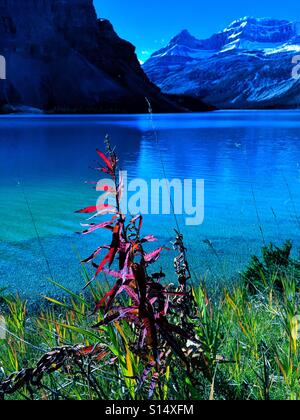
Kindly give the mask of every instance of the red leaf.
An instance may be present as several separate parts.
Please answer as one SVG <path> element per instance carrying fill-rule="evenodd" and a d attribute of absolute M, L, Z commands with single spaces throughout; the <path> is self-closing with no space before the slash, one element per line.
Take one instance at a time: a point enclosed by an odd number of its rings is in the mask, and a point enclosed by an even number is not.
<path fill-rule="evenodd" d="M 111 248 L 109 252 L 104 258 L 98 268 L 96 273 L 95 278 L 100 274 L 105 266 L 106 265 L 108 264 L 111 265 L 113 261 L 115 255 L 117 251 L 113 248 Z"/>
<path fill-rule="evenodd" d="M 100 254 L 100 252 L 104 249 L 109 249 L 109 246 L 102 246 L 100 247 L 96 250 L 93 252 L 93 254 L 84 260 L 80 261 L 83 263 L 88 263 L 92 261 L 96 256 Z"/>
<path fill-rule="evenodd" d="M 101 327 L 106 325 L 110 325 L 111 323 L 119 321 L 123 319 L 137 319 L 138 307 L 134 307 L 124 308 L 120 307 L 111 309 L 116 311 L 111 315 L 105 317 L 103 321 L 100 322 L 92 327 L 93 329 L 97 329 Z"/>
<path fill-rule="evenodd" d="M 157 241 L 157 237 L 156 239 L 153 235 L 148 235 L 150 236 L 147 236 L 142 239 L 141 238 L 141 243 L 151 242 L 155 242 Z"/>
<path fill-rule="evenodd" d="M 102 299 L 98 302 L 95 308 L 94 313 L 95 313 L 101 308 L 105 305 L 108 298 L 113 296 L 115 295 L 117 291 L 117 287 L 115 286 L 111 291 L 106 293 Z"/>
<path fill-rule="evenodd" d="M 137 294 L 135 292 L 130 286 L 125 285 L 121 287 L 118 293 L 118 295 L 124 291 L 126 291 L 130 298 L 137 304 L 139 303 L 139 299 Z"/>
<path fill-rule="evenodd" d="M 94 345 L 80 349 L 80 354 L 83 355 L 88 355 L 94 352 L 95 350 L 95 346 Z"/>
<path fill-rule="evenodd" d="M 97 211 L 97 207 L 95 206 L 92 206 L 76 211 L 76 213 L 86 213 L 84 214 L 91 213 L 95 213 Z"/>
<path fill-rule="evenodd" d="M 163 250 L 168 250 L 170 249 L 163 247 L 161 247 L 150 253 L 145 255 L 144 258 L 145 262 L 149 263 L 153 263 L 157 261 L 159 259 L 160 255 Z"/>
<path fill-rule="evenodd" d="M 138 393 L 141 390 L 147 378 L 151 371 L 155 366 L 155 361 L 151 361 L 146 367 L 140 379 L 138 387 Z"/>
<path fill-rule="evenodd" d="M 100 360 L 106 356 L 109 352 L 108 351 L 103 349 L 103 346 L 99 345 L 90 345 L 92 346 L 85 347 L 79 350 L 79 354 L 82 356 L 98 356 L 94 359 L 96 360 Z"/>
<path fill-rule="evenodd" d="M 98 355 L 95 359 L 96 361 L 100 361 L 101 360 L 109 354 L 109 353 L 108 351 L 104 351 Z"/>
<path fill-rule="evenodd" d="M 113 167 L 112 163 L 109 158 L 108 159 L 106 155 L 97 149 L 97 152 L 101 159 L 103 160 L 110 171 L 113 171 Z"/>
<path fill-rule="evenodd" d="M 155 372 L 152 377 L 150 385 L 148 397 L 150 401 L 151 400 L 153 396 L 159 381 L 159 373 L 157 372 Z"/>
<path fill-rule="evenodd" d="M 104 272 L 103 273 L 109 276 L 119 279 L 123 279 L 125 278 L 127 280 L 134 280 L 135 278 L 132 272 L 130 273 L 124 273 L 121 271 L 114 271 L 106 269 L 102 271 Z"/>
<path fill-rule="evenodd" d="M 109 214 L 117 214 L 117 210 L 112 206 L 108 205 L 110 206 L 106 207 L 99 205 L 96 209 L 97 213 L 94 214 L 94 215 L 87 219 L 89 221 L 98 217 L 101 216 Z"/>
<path fill-rule="evenodd" d="M 96 225 L 98 224 L 82 225 L 85 226 L 89 226 L 90 228 L 86 230 L 81 233 L 82 235 L 86 235 L 91 233 L 99 229 L 112 229 L 112 226 L 110 226 L 114 223 L 111 221 L 107 222 L 106 222 Z"/>

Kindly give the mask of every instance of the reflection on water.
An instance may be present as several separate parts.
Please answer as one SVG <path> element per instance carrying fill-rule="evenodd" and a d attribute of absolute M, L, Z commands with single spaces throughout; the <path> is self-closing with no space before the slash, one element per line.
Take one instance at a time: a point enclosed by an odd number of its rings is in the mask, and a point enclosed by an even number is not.
<path fill-rule="evenodd" d="M 109 133 L 120 155 L 122 168 L 127 170 L 130 178 L 164 178 L 162 161 L 168 178 L 205 179 L 205 223 L 197 228 L 184 227 L 184 217 L 178 217 L 185 234 L 194 271 L 207 277 L 229 279 L 242 269 L 251 254 L 258 251 L 264 242 L 273 241 L 279 243 L 290 237 L 299 247 L 300 167 L 300 112 L 285 111 L 245 112 L 230 111 L 202 114 L 154 116 L 154 123 L 160 141 L 156 142 L 149 116 L 5 117 L 0 118 L 0 227 L 0 286 L 12 285 L 24 292 L 31 290 L 40 292 L 49 288 L 47 280 L 49 275 L 40 243 L 36 237 L 39 236 L 56 280 L 74 289 L 81 285 L 79 255 L 86 256 L 103 238 L 103 233 L 81 239 L 74 232 L 79 229 L 80 218 L 72 212 L 83 206 L 94 204 L 97 196 L 94 190 L 84 181 L 97 180 L 95 148 L 102 147 L 102 138 Z M 173 216 L 145 216 L 145 233 L 153 233 L 166 245 L 172 239 L 175 222 Z M 170 270 L 172 260 L 169 256 L 167 263 Z M 208 238 L 214 247 L 207 245 Z"/>

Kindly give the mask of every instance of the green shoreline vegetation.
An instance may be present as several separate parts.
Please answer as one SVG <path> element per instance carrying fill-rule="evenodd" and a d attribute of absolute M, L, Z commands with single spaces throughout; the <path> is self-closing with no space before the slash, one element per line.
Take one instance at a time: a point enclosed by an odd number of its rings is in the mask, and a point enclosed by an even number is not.
<path fill-rule="evenodd" d="M 149 275 L 151 268 L 163 252 L 171 252 L 163 247 L 149 253 L 144 246 L 156 241 L 152 235 L 142 237 L 141 232 L 143 219 L 139 215 L 128 222 L 120 211 L 121 181 L 117 176 L 117 158 L 107 138 L 106 154 L 97 151 L 105 166 L 100 170 L 111 176 L 115 184 L 116 204 L 111 221 L 98 224 L 89 224 L 84 234 L 90 234 L 99 229 L 109 229 L 112 234 L 112 243 L 97 250 L 82 263 L 92 263 L 97 271 L 93 280 L 85 276 L 86 288 L 81 294 L 76 294 L 52 281 L 65 297 L 55 299 L 45 296 L 47 304 L 36 310 L 29 309 L 27 301 L 0 291 L 2 317 L 0 324 L 0 399 L 42 400 L 180 400 L 300 400 L 300 360 L 299 356 L 300 318 L 300 260 L 291 256 L 292 245 L 289 241 L 280 248 L 272 245 L 263 248 L 262 258 L 253 257 L 238 283 L 222 290 L 209 290 L 204 281 L 191 274 L 184 239 L 178 230 L 173 246 L 175 275 L 172 283 L 168 284 L 163 270 Z M 98 275 L 116 278 L 115 286 L 97 280 Z M 80 215 L 94 213 L 99 210 L 94 206 L 79 210 Z M 100 264 L 94 263 L 101 251 L 108 252 Z M 112 271 L 114 260 L 118 260 L 119 271 Z"/>
<path fill-rule="evenodd" d="M 211 380 L 199 370 L 193 372 L 196 385 L 191 383 L 184 365 L 174 356 L 167 368 L 167 373 L 159 379 L 162 395 L 156 394 L 153 399 L 178 400 L 205 400 L 209 399 L 224 400 L 296 400 L 300 399 L 299 316 L 299 272 L 282 273 L 278 275 L 274 271 L 268 279 L 263 276 L 260 290 L 253 294 L 245 285 L 244 280 L 230 290 L 224 290 L 220 298 L 211 300 L 204 284 L 196 286 L 193 291 L 197 307 L 198 317 L 195 328 L 200 339 L 210 368 L 214 373 Z M 2 301 L 8 333 L 5 340 L 0 340 L 0 370 L 1 380 L 25 367 L 35 367 L 42 356 L 52 349 L 84 343 L 87 347 L 100 344 L 111 351 L 112 356 L 106 356 L 105 362 L 98 362 L 90 358 L 78 367 L 68 365 L 68 359 L 61 369 L 44 377 L 41 385 L 22 388 L 11 395 L 7 395 L 6 399 L 63 399 L 86 400 L 102 398 L 108 400 L 147 399 L 147 390 L 137 391 L 137 380 L 143 373 L 143 364 L 130 345 L 134 340 L 135 333 L 124 321 L 118 326 L 109 326 L 102 329 L 101 333 L 90 329 L 92 307 L 104 294 L 103 286 L 97 283 L 92 288 L 88 296 L 71 294 L 61 302 L 49 300 L 53 304 L 37 313 L 27 313 L 26 303 L 15 296 L 3 296 Z M 190 357 L 196 357 L 198 348 L 191 348 Z M 103 319 L 100 313 L 95 319 L 98 323 Z M 87 377 L 90 369 L 94 383 Z M 279 281 L 282 285 L 282 291 L 276 287 Z"/>

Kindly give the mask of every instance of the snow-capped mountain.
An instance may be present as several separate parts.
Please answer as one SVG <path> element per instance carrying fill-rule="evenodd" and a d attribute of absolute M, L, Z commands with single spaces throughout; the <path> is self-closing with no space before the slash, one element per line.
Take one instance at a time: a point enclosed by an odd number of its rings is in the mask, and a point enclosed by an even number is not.
<path fill-rule="evenodd" d="M 295 65 L 295 56 L 300 55 L 300 23 L 285 21 L 287 20 L 260 19 L 245 17 L 232 23 L 222 31 L 205 40 L 200 40 L 194 37 L 186 29 L 174 37 L 166 47 L 154 53 L 144 65 L 144 69 L 151 80 L 155 83 L 165 92 L 175 94 L 183 94 L 200 97 L 206 102 L 221 108 L 293 107 L 300 107 L 300 81 L 291 76 Z"/>

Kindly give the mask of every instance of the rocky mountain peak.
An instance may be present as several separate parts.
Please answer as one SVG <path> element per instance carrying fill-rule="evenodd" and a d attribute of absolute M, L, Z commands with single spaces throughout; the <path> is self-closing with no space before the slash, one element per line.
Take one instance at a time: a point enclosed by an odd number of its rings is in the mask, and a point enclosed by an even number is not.
<path fill-rule="evenodd" d="M 184 29 L 177 35 L 172 39 L 170 43 L 174 43 L 178 42 L 183 43 L 188 43 L 196 39 L 194 36 L 192 36 L 190 32 L 186 29 Z"/>
<path fill-rule="evenodd" d="M 294 22 L 290 22 L 286 20 L 282 20 L 266 18 L 245 17 L 231 23 L 223 32 L 229 37 L 228 41 L 233 38 L 238 38 L 250 41 L 265 43 L 263 42 L 278 43 L 282 43 L 287 42 L 297 35 L 298 31 L 298 25 Z"/>
<path fill-rule="evenodd" d="M 264 18 L 245 17 L 234 21 L 223 30 L 204 40 L 197 39 L 190 35 L 178 35 L 163 49 L 153 54 L 143 67 L 149 78 L 161 88 L 163 92 L 171 94 L 183 94 L 198 98 L 218 108 L 249 108 L 280 107 L 288 108 L 299 107 L 300 99 L 300 80 L 292 76 L 294 59 L 300 54 L 300 24 L 284 20 Z"/>

